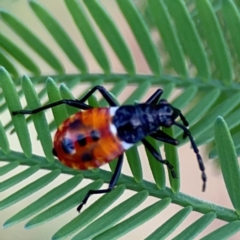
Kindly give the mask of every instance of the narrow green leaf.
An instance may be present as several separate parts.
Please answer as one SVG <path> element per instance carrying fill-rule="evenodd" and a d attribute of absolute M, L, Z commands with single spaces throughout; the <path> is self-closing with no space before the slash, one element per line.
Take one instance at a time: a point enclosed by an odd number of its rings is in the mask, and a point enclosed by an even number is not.
<path fill-rule="evenodd" d="M 145 239 L 147 240 L 162 239 L 166 239 L 184 220 L 190 213 L 192 211 L 192 207 L 191 206 L 187 206 L 189 207 L 186 207 L 181 210 L 172 217 L 169 219 L 162 225 L 158 228 L 150 235 Z"/>
<path fill-rule="evenodd" d="M 99 102 L 95 95 L 91 95 L 88 99 L 87 101 L 90 106 L 95 107 L 95 108 L 100 107 Z"/>
<path fill-rule="evenodd" d="M 231 62 L 228 52 L 229 52 L 225 43 L 223 35 L 219 24 L 216 16 L 210 2 L 207 0 L 195 0 L 198 16 L 201 22 L 204 27 L 202 29 L 208 46 L 211 50 L 211 56 L 214 60 L 214 62 L 216 69 L 219 73 L 218 78 L 223 81 L 227 85 L 231 85 L 233 78 L 233 74 Z"/>
<path fill-rule="evenodd" d="M 62 98 L 59 90 L 56 84 L 52 78 L 48 78 L 47 81 L 47 91 L 49 99 L 49 102 L 55 102 L 61 100 L 62 100 Z M 62 123 L 68 116 L 66 109 L 67 108 L 63 105 L 59 105 L 61 106 L 57 106 L 53 108 L 52 109 L 52 110 L 57 127 L 58 126 L 62 124 Z"/>
<path fill-rule="evenodd" d="M 212 124 L 215 120 L 218 115 L 224 116 L 226 115 L 240 103 L 239 93 L 235 93 L 230 96 L 226 96 L 226 98 L 221 97 L 221 99 L 225 99 L 211 108 L 206 117 L 202 118 L 202 120 L 197 123 L 192 127 L 191 126 L 190 130 L 195 139 L 196 140 L 198 136 L 204 135 L 212 126 Z M 203 130 L 204 128 L 204 132 Z"/>
<path fill-rule="evenodd" d="M 165 155 L 166 159 L 170 162 L 174 169 L 174 171 L 176 174 L 177 178 L 173 178 L 172 174 L 171 176 L 171 172 L 168 168 L 168 172 L 170 184 L 172 189 L 174 193 L 177 193 L 179 191 L 180 187 L 180 177 L 179 162 L 177 150 L 176 146 L 166 143 L 164 143 L 164 147 Z M 170 136 L 174 137 L 174 129 L 172 128 L 163 128 L 164 132 Z"/>
<path fill-rule="evenodd" d="M 59 73 L 63 73 L 64 69 L 62 65 L 58 59 L 49 48 L 46 47 L 40 39 L 33 34 L 31 30 L 30 30 L 22 23 L 11 14 L 6 11 L 2 9 L 0 11 L 1 20 L 2 19 L 11 27 L 13 31 L 15 31 L 22 40 L 38 54 L 43 59 L 54 69 Z"/>
<path fill-rule="evenodd" d="M 19 166 L 19 162 L 17 161 L 13 161 L 15 162 L 11 162 L 1 167 L 0 168 L 0 176 L 2 176 L 7 173 L 14 169 L 18 166 Z"/>
<path fill-rule="evenodd" d="M 81 200 L 85 197 L 89 190 L 98 189 L 102 186 L 103 182 L 102 180 L 98 180 L 94 182 L 79 190 L 60 202 L 49 208 L 44 211 L 36 216 L 26 223 L 25 228 L 29 229 L 35 227 L 59 216 L 68 211 L 72 208 L 77 206 L 77 204 L 80 204 Z"/>
<path fill-rule="evenodd" d="M 11 187 L 24 180 L 33 174 L 40 169 L 39 165 L 35 165 L 35 166 L 30 167 L 23 171 L 6 180 L 2 182 L 1 181 L 0 188 L 0 192 L 1 192 Z"/>
<path fill-rule="evenodd" d="M 62 100 L 63 99 L 74 99 L 74 97 L 72 93 L 68 87 L 63 83 L 62 83 L 59 88 Z M 79 111 L 79 109 L 66 105 L 66 109 L 67 111 L 69 116 L 73 115 L 74 114 Z"/>
<path fill-rule="evenodd" d="M 81 3 L 75 0 L 65 0 L 65 3 L 69 11 L 70 12 L 75 23 L 82 35 L 85 41 L 96 60 L 106 74 L 110 74 L 110 65 L 108 59 L 101 43 L 98 36 L 89 20 L 83 8 Z"/>
<path fill-rule="evenodd" d="M 138 146 L 133 146 L 132 148 L 125 152 L 128 162 L 130 168 L 134 178 L 137 183 L 141 182 L 143 178 L 142 172 L 141 161 L 137 147 Z"/>
<path fill-rule="evenodd" d="M 88 208 L 83 212 L 76 217 L 71 221 L 60 229 L 54 234 L 52 238 L 53 240 L 62 239 L 72 234 L 78 230 L 86 225 L 94 219 L 106 209 L 121 196 L 125 189 L 125 185 L 120 185 L 110 192 L 106 194 L 105 194 Z"/>
<path fill-rule="evenodd" d="M 188 74 L 185 61 L 184 56 L 181 45 L 175 30 L 173 27 L 170 16 L 165 5 L 163 0 L 150 0 L 152 1 L 148 1 L 149 7 L 154 21 L 158 30 L 161 35 L 163 41 L 170 56 L 173 67 L 176 71 L 180 75 L 184 78 L 187 78 Z"/>
<path fill-rule="evenodd" d="M 50 133 L 48 124 L 44 112 L 40 112 L 36 114 L 31 115 L 38 135 L 38 139 L 40 140 L 42 148 L 46 157 L 50 162 L 54 162 L 54 158 L 52 152 L 52 139 Z M 24 92 L 26 100 L 28 104 L 28 109 L 35 109 L 41 107 L 40 101 L 35 90 L 33 85 L 30 79 L 26 76 L 24 76 L 22 80 L 22 88 Z"/>
<path fill-rule="evenodd" d="M 113 95 L 117 97 L 117 95 L 118 97 L 120 93 L 121 94 L 123 90 L 124 90 L 127 85 L 127 83 L 128 83 L 126 78 L 122 78 L 121 81 L 114 83 L 114 84 L 110 91 Z"/>
<path fill-rule="evenodd" d="M 240 151 L 239 153 L 240 143 L 239 141 L 240 137 L 240 133 L 238 130 L 235 134 L 233 130 L 232 129 L 232 137 L 235 147 L 237 155 L 240 156 Z M 209 153 L 209 157 L 210 159 L 214 159 L 217 158 L 218 155 L 217 150 L 215 145 L 210 151 Z"/>
<path fill-rule="evenodd" d="M 13 216 L 6 221 L 3 225 L 4 228 L 9 227 L 20 222 L 21 221 L 31 216 L 45 208 L 58 199 L 66 194 L 79 184 L 82 179 L 82 175 L 76 175 L 64 183 L 52 190 L 51 190 L 43 196 L 23 209 Z"/>
<path fill-rule="evenodd" d="M 240 171 L 237 157 L 233 141 L 232 139 L 227 125 L 222 117 L 218 117 L 215 122 L 214 129 L 215 141 L 220 162 L 222 172 L 225 184 L 228 191 L 229 196 L 234 207 L 237 213 L 240 214 L 240 190 L 239 192 L 240 186 Z"/>
<path fill-rule="evenodd" d="M 26 54 L 16 45 L 3 35 L 0 32 L 0 37 L 1 47 L 20 63 L 23 66 L 31 72 L 36 75 L 38 75 L 40 74 L 40 70 L 39 68 L 31 58 L 29 58 L 27 54 Z"/>
<path fill-rule="evenodd" d="M 164 189 L 166 184 L 165 173 L 163 164 L 156 160 L 156 158 L 145 148 L 150 168 L 155 182 L 157 187 L 160 189 Z M 154 147 L 157 152 L 161 155 L 161 153 L 159 149 L 159 144 L 158 146 L 157 141 L 150 137 L 146 137 L 146 140 Z"/>
<path fill-rule="evenodd" d="M 171 104 L 175 107 L 181 109 L 188 105 L 196 95 L 198 90 L 198 88 L 196 86 L 192 85 L 189 87 L 184 89 L 184 92 L 174 100 L 173 101 Z"/>
<path fill-rule="evenodd" d="M 137 41 L 148 64 L 148 65 L 155 76 L 157 76 L 161 75 L 161 64 L 160 60 L 159 55 L 152 39 L 148 28 L 142 17 L 136 7 L 133 3 L 132 0 L 118 0 L 116 1 L 118 5 L 130 27 L 135 37 L 136 41 Z"/>
<path fill-rule="evenodd" d="M 10 133 L 11 134 L 16 132 L 16 129 L 15 131 L 12 119 L 9 119 L 8 123 L 4 126 L 5 131 L 9 130 L 11 127 L 12 129 Z M 3 112 L 6 108 L 7 110 L 7 105 L 5 100 L 3 104 L 2 104 L 0 108 L 0 112 Z M 19 99 L 23 96 L 23 92 L 21 88 L 18 92 L 17 90 L 18 97 Z M 16 89 L 16 84 L 15 87 Z M 3 92 L 2 93 L 3 95 Z"/>
<path fill-rule="evenodd" d="M 144 81 L 141 85 L 137 87 L 135 91 L 124 101 L 123 105 L 127 105 L 132 104 L 130 105 L 134 104 L 135 101 L 140 101 L 140 100 L 146 93 L 150 87 L 151 85 L 151 83 L 147 81 Z"/>
<path fill-rule="evenodd" d="M 234 54 L 236 54 L 239 61 L 240 61 L 240 48 L 239 44 L 240 40 L 240 36 L 239 34 L 235 34 L 239 31 L 240 25 L 240 17 L 238 9 L 234 2 L 235 1 L 231 1 L 227 0 L 229 1 L 223 1 L 221 4 L 221 8 L 222 6 L 221 12 L 224 18 L 224 22 L 226 25 L 226 27 L 230 34 L 231 38 L 231 43 L 233 44 Z"/>
<path fill-rule="evenodd" d="M 234 221 L 230 223 L 229 223 L 222 227 L 214 231 L 202 238 L 200 239 L 203 240 L 215 240 L 224 239 L 228 239 L 240 230 L 240 221 Z"/>
<path fill-rule="evenodd" d="M 114 84 L 114 85 L 112 89 L 110 90 L 110 94 L 111 92 L 113 96 L 117 97 L 125 88 L 127 84 L 127 80 L 125 78 L 120 81 L 115 83 Z M 101 107 L 102 106 L 108 106 L 108 103 L 107 105 L 106 100 L 102 99 L 99 102 Z"/>
<path fill-rule="evenodd" d="M 168 99 L 171 94 L 175 88 L 175 84 L 173 83 L 167 83 L 169 84 L 164 84 L 163 87 L 163 93 L 161 98 L 164 99 Z"/>
<path fill-rule="evenodd" d="M 196 239 L 196 236 L 202 232 L 216 217 L 216 214 L 212 212 L 211 212 L 204 215 L 180 233 L 180 234 L 173 238 L 173 240 L 189 240 Z"/>
<path fill-rule="evenodd" d="M 216 88 L 215 88 L 207 93 L 204 90 L 204 95 L 200 98 L 198 103 L 188 112 L 185 115 L 185 117 L 188 121 L 190 125 L 191 126 L 201 118 L 212 106 L 215 103 L 219 96 L 221 92 L 220 89 Z M 182 131 L 181 129 L 177 129 L 176 132 L 176 134 L 177 138 L 181 133 L 182 135 Z"/>
<path fill-rule="evenodd" d="M 164 209 L 170 204 L 171 200 L 170 198 L 166 198 L 162 200 L 161 200 L 139 212 L 108 230 L 93 238 L 94 240 L 105 239 L 116 239 L 124 235 L 129 232 L 133 229 L 147 221 L 155 216 Z"/>
<path fill-rule="evenodd" d="M 188 55 L 190 59 L 195 65 L 199 76 L 202 77 L 204 81 L 208 81 L 210 77 L 210 68 L 204 47 L 202 42 L 198 34 L 195 26 L 192 20 L 185 4 L 183 0 L 177 1 L 173 0 L 165 1 L 168 8 L 170 14 L 174 21 L 180 41 L 186 55 Z"/>
<path fill-rule="evenodd" d="M 240 116 L 240 109 L 238 109 L 232 112 L 224 118 L 227 124 L 229 129 L 233 129 L 235 127 L 239 125 L 240 121 L 239 114 Z M 212 141 L 214 137 L 213 131 L 214 131 L 213 129 L 209 129 L 209 130 L 197 138 L 197 141 L 199 145 L 208 142 Z"/>
<path fill-rule="evenodd" d="M 58 169 L 49 173 L 33 182 L 21 189 L 14 193 L 8 197 L 4 199 L 0 202 L 0 209 L 3 209 L 15 203 L 32 194 L 40 189 L 44 187 L 52 181 L 59 175 L 61 171 Z"/>
<path fill-rule="evenodd" d="M 216 146 L 214 146 L 209 152 L 208 157 L 211 159 L 213 159 L 217 158 L 218 153 L 217 150 Z"/>
<path fill-rule="evenodd" d="M 118 222 L 128 214 L 138 207 L 147 197 L 149 192 L 145 191 L 141 191 L 109 211 L 90 224 L 79 233 L 72 238 L 73 240 L 84 239 L 91 239 L 98 234 L 101 233 L 110 228 L 116 223 Z"/>
<path fill-rule="evenodd" d="M 0 123 L 0 147 L 6 155 L 7 154 L 10 152 L 9 142 L 7 137 L 6 132 L 3 126 L 2 125 L 1 120 Z"/>
<path fill-rule="evenodd" d="M 9 109 L 10 113 L 15 110 L 20 110 L 22 109 L 20 101 L 16 90 L 13 82 L 8 72 L 2 67 L 0 67 L 0 84 L 2 88 L 7 105 Z M 26 156 L 30 157 L 32 151 L 31 147 L 31 143 L 29 134 L 24 116 L 20 115 L 17 115 L 12 118 L 13 123 L 20 142 L 22 148 Z"/>
<path fill-rule="evenodd" d="M 125 69 L 129 74 L 134 75 L 135 73 L 135 69 L 134 62 L 131 55 L 130 51 L 127 46 L 127 45 L 124 40 L 121 33 L 119 32 L 117 27 L 109 15 L 98 1 L 94 0 L 90 1 L 86 0 L 84 0 L 84 2 L 90 13 L 94 19 L 96 23 L 104 35 L 114 51 Z"/>
<path fill-rule="evenodd" d="M 29 3 L 32 9 L 39 19 L 43 24 L 61 48 L 72 62 L 82 73 L 86 73 L 87 71 L 87 67 L 85 62 L 79 50 L 68 35 L 57 21 L 40 3 L 34 0 L 31 0 Z"/>
<path fill-rule="evenodd" d="M 11 60 L 13 59 L 9 58 L 8 54 L 1 49 L 0 50 L 0 65 L 5 67 L 5 68 L 12 76 L 17 78 L 19 75 L 19 74 L 16 68 L 15 63 Z"/>

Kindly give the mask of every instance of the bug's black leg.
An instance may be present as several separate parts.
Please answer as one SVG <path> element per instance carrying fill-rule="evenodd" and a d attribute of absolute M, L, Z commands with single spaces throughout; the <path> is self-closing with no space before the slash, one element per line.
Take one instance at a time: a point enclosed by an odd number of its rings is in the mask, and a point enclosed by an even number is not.
<path fill-rule="evenodd" d="M 92 108 L 92 107 L 84 103 L 79 101 L 80 100 L 75 100 L 67 99 L 69 100 L 64 99 L 66 100 L 62 100 L 48 104 L 44 106 L 31 110 L 25 110 L 13 111 L 12 114 L 13 116 L 19 114 L 34 114 L 40 112 L 49 108 L 51 108 L 62 104 L 66 104 L 70 106 L 85 110 Z"/>
<path fill-rule="evenodd" d="M 152 97 L 151 95 L 150 98 L 145 102 L 148 104 L 156 105 L 158 102 L 163 92 L 163 91 L 162 89 L 158 89 L 153 93 Z"/>
<path fill-rule="evenodd" d="M 118 180 L 121 173 L 122 166 L 123 162 L 123 155 L 121 155 L 118 159 L 117 165 L 115 169 L 114 173 L 110 181 L 109 186 L 107 189 L 97 190 L 91 190 L 88 192 L 83 200 L 77 208 L 77 211 L 80 212 L 83 206 L 87 201 L 90 196 L 94 194 L 98 194 L 107 193 L 111 191 L 116 185 Z"/>
<path fill-rule="evenodd" d="M 155 149 L 146 139 L 143 139 L 141 140 L 143 144 L 156 159 L 157 160 L 163 164 L 167 165 L 168 168 L 171 172 L 171 174 L 173 178 L 177 178 L 177 176 L 172 165 L 166 160 L 163 160 L 161 156 Z"/>
<path fill-rule="evenodd" d="M 149 135 L 153 138 L 159 141 L 165 142 L 170 144 L 173 145 L 178 145 L 178 141 L 167 134 L 161 130 L 157 130 L 157 131 Z"/>
<path fill-rule="evenodd" d="M 82 98 L 79 100 L 75 99 L 75 100 L 70 99 L 68 100 L 64 99 L 38 108 L 36 109 L 30 110 L 26 110 L 14 111 L 13 110 L 12 115 L 23 114 L 34 114 L 47 109 L 50 108 L 63 104 L 66 104 L 70 106 L 85 110 L 92 108 L 92 107 L 84 103 L 96 90 L 100 90 L 99 91 L 109 104 L 111 106 L 117 106 L 117 104 L 113 98 L 105 88 L 101 86 L 95 86 Z"/>
<path fill-rule="evenodd" d="M 183 130 L 185 135 L 189 137 L 192 147 L 197 157 L 198 162 L 199 166 L 200 169 L 202 173 L 202 177 L 203 185 L 202 191 L 205 191 L 207 178 L 205 171 L 205 169 L 203 161 L 199 153 L 199 151 L 195 142 L 189 130 L 183 125 L 177 122 L 176 122 L 173 124 L 179 127 Z"/>
<path fill-rule="evenodd" d="M 100 86 L 96 86 L 89 90 L 89 91 L 86 95 L 79 100 L 79 101 L 84 102 L 97 90 L 101 93 L 104 98 L 108 103 L 111 106 L 117 106 L 117 104 L 114 99 L 111 95 L 104 87 Z"/>

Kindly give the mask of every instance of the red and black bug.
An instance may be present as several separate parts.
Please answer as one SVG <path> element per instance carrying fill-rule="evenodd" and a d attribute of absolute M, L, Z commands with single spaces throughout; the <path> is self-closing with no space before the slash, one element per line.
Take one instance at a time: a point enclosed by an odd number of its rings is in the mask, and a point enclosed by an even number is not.
<path fill-rule="evenodd" d="M 189 137 L 193 150 L 196 154 L 200 170 L 202 171 L 203 191 L 205 190 L 207 176 L 206 178 L 204 165 L 195 142 L 190 132 L 187 127 L 189 124 L 179 109 L 173 107 L 165 100 L 160 100 L 163 91 L 159 89 L 143 104 L 121 106 L 117 106 L 116 102 L 105 88 L 101 86 L 94 86 L 81 100 L 61 100 L 33 110 L 22 110 L 12 112 L 12 115 L 23 114 L 34 114 L 44 110 L 62 104 L 66 104 L 84 110 L 73 115 L 64 121 L 59 127 L 55 135 L 54 140 L 53 154 L 64 164 L 75 169 L 84 170 L 98 167 L 118 157 L 116 169 L 111 179 L 107 189 L 95 190 L 90 190 L 76 210 L 80 211 L 82 207 L 87 201 L 92 194 L 106 193 L 111 191 L 116 185 L 121 172 L 124 151 L 130 148 L 135 144 L 140 141 L 158 161 L 165 165 L 170 169 L 172 177 L 176 177 L 173 167 L 167 160 L 163 160 L 161 156 L 145 138 L 147 136 L 174 145 L 178 145 L 177 140 L 168 135 L 158 128 L 163 127 L 169 127 L 175 125 L 182 129 L 185 137 Z M 110 108 L 94 108 L 84 103 L 97 89 L 109 104 Z M 183 124 L 175 121 L 179 116 Z"/>

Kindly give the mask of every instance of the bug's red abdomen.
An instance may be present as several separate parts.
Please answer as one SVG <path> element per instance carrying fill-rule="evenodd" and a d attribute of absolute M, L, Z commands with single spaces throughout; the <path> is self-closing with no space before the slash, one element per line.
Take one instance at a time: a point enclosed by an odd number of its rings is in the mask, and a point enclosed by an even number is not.
<path fill-rule="evenodd" d="M 62 163 L 72 168 L 84 170 L 98 167 L 114 159 L 123 153 L 124 150 L 117 136 L 111 132 L 110 128 L 111 124 L 111 117 L 109 112 L 109 108 L 94 108 L 88 110 L 76 113 L 62 123 L 59 127 L 54 138 L 54 150 L 57 156 Z"/>

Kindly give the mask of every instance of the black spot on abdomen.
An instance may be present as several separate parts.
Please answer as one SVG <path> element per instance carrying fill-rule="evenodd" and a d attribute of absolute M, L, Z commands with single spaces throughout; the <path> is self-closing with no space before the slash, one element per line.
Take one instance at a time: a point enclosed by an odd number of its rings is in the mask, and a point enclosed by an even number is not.
<path fill-rule="evenodd" d="M 62 141 L 62 148 L 65 153 L 69 154 L 73 153 L 74 149 L 74 144 L 72 140 L 73 139 L 68 138 L 64 138 Z"/>
<path fill-rule="evenodd" d="M 84 153 L 81 158 L 82 161 L 85 162 L 93 160 L 93 155 L 90 153 Z"/>
<path fill-rule="evenodd" d="M 77 141 L 80 146 L 85 146 L 87 144 L 87 140 L 85 135 L 83 134 L 79 134 L 77 137 Z"/>
<path fill-rule="evenodd" d="M 80 128 L 81 124 L 81 121 L 78 119 L 74 121 L 69 124 L 69 128 L 70 128 L 74 130 Z"/>
<path fill-rule="evenodd" d="M 90 134 L 91 137 L 93 141 L 98 141 L 100 139 L 101 135 L 99 131 L 97 130 L 92 130 Z"/>

